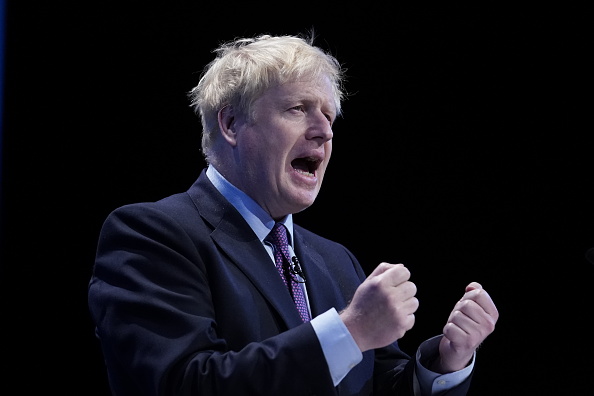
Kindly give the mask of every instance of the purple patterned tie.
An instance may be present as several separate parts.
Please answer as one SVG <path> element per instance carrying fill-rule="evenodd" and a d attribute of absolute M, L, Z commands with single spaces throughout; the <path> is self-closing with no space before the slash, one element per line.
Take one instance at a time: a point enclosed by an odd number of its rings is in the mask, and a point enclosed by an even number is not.
<path fill-rule="evenodd" d="M 277 222 L 265 240 L 274 245 L 274 256 L 277 268 L 284 282 L 291 294 L 303 321 L 306 322 L 311 319 L 309 313 L 303 290 L 299 282 L 295 280 L 297 275 L 290 270 L 291 266 L 290 264 L 291 260 L 288 247 L 287 230 L 283 224 Z"/>

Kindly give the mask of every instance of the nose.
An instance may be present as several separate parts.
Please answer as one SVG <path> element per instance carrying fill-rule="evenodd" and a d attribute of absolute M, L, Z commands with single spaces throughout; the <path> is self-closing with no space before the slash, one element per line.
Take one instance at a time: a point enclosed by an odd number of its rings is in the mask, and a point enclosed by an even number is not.
<path fill-rule="evenodd" d="M 332 123 L 331 122 L 326 115 L 321 112 L 316 112 L 316 113 L 309 127 L 308 134 L 308 139 L 320 139 L 324 143 L 332 139 L 333 137 Z"/>

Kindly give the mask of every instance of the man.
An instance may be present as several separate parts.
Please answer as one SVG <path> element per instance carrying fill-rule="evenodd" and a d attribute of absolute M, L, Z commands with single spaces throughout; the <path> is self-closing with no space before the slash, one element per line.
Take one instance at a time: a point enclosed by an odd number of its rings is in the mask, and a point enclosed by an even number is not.
<path fill-rule="evenodd" d="M 332 150 L 333 122 L 341 113 L 343 71 L 335 58 L 313 45 L 313 38 L 286 36 L 262 36 L 228 42 L 217 49 L 216 59 L 209 64 L 190 96 L 203 125 L 202 149 L 208 165 L 188 191 L 151 203 L 137 203 L 118 208 L 108 216 L 101 231 L 93 275 L 89 287 L 89 304 L 105 358 L 111 389 L 115 395 L 437 395 L 465 395 L 469 388 L 477 348 L 494 329 L 499 314 L 487 292 L 477 282 L 471 282 L 445 322 L 443 333 L 421 344 L 414 360 L 399 349 L 397 342 L 413 326 L 418 302 L 409 271 L 403 264 L 380 263 L 367 278 L 355 256 L 343 246 L 294 224 L 292 215 L 312 205 L 319 193 Z M 288 245 L 278 246 L 272 235 L 288 238 Z"/>

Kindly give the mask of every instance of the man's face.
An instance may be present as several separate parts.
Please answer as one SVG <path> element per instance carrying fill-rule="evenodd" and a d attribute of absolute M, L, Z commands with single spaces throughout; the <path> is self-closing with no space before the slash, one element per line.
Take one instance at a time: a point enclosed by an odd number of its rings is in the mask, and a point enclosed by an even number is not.
<path fill-rule="evenodd" d="M 310 206 L 314 201 L 321 187 L 325 171 L 331 156 L 333 131 L 332 125 L 336 117 L 336 111 L 332 87 L 327 79 L 293 82 L 271 88 L 253 103 L 254 117 L 253 123 L 243 119 L 238 120 L 237 137 L 237 145 L 234 152 L 237 168 L 233 183 L 249 195 L 274 218 L 278 219 L 290 213 L 296 213 Z"/>

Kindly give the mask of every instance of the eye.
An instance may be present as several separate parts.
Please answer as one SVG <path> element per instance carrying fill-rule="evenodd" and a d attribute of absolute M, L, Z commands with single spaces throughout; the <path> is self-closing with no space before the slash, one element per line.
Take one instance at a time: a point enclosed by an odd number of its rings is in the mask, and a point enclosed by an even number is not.
<path fill-rule="evenodd" d="M 303 105 L 298 105 L 294 106 L 288 109 L 290 110 L 294 110 L 304 112 L 305 110 Z"/>

